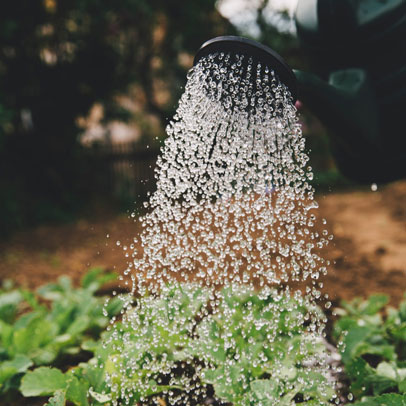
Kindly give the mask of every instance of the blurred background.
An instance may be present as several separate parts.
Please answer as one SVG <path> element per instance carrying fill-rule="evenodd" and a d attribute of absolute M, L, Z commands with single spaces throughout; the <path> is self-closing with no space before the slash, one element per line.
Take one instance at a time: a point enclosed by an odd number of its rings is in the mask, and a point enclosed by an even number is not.
<path fill-rule="evenodd" d="M 303 66 L 305 62 L 295 37 L 292 17 L 295 1 L 198 0 L 193 2 L 125 0 L 120 2 L 85 0 L 65 2 L 54 0 L 22 0 L 2 5 L 0 30 L 0 152 L 1 156 L 0 223 L 1 234 L 45 222 L 68 221 L 92 206 L 110 203 L 127 208 L 144 200 L 148 191 L 153 190 L 153 166 L 165 133 L 165 127 L 174 112 L 195 53 L 202 43 L 211 37 L 227 34 L 244 34 L 269 45 L 282 54 L 292 66 Z M 329 169 L 331 165 L 323 144 L 311 149 L 323 149 L 315 168 L 322 170 Z"/>
<path fill-rule="evenodd" d="M 154 164 L 165 136 L 165 127 L 174 113 L 196 51 L 206 40 L 219 35 L 243 35 L 257 40 L 273 48 L 293 67 L 307 71 L 309 64 L 297 38 L 293 18 L 297 0 L 120 0 L 19 0 L 0 4 L 0 279 L 12 277 L 20 283 L 34 286 L 63 273 L 79 274 L 92 265 L 121 268 L 125 262 L 121 248 L 137 233 L 128 213 L 142 211 L 142 203 L 154 188 Z M 387 257 L 384 267 L 400 279 L 404 279 L 405 216 L 406 198 L 404 183 L 395 183 L 385 190 L 375 185 L 360 186 L 350 182 L 338 172 L 330 152 L 326 129 L 303 105 L 301 119 L 315 176 L 314 183 L 321 194 L 321 216 L 328 218 L 337 241 L 327 256 L 350 275 L 359 266 L 372 271 Z M 354 280 L 340 276 L 351 289 Z M 377 291 L 387 274 L 374 285 Z M 365 224 L 360 224 L 360 211 L 364 214 Z M 373 219 L 378 219 L 376 228 L 371 231 Z M 360 284 L 371 278 L 367 274 Z M 119 239 L 120 248 L 114 242 Z"/>

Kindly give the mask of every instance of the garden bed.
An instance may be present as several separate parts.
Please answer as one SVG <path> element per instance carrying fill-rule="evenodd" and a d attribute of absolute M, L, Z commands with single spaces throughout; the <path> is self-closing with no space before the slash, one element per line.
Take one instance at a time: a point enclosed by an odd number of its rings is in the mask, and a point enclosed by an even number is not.
<path fill-rule="evenodd" d="M 140 298 L 135 301 L 126 324 L 121 321 L 120 311 L 123 307 L 123 300 L 115 296 L 107 303 L 96 291 L 115 276 L 96 268 L 82 278 L 81 287 L 74 288 L 66 276 L 57 283 L 43 286 L 35 293 L 5 286 L 0 293 L 0 394 L 11 406 L 23 403 L 30 406 L 43 405 L 50 396 L 49 406 L 125 405 L 164 406 L 187 404 L 191 406 L 206 405 L 299 405 L 313 406 L 326 405 L 334 393 L 333 382 L 337 384 L 339 405 L 355 402 L 359 406 L 390 406 L 406 404 L 406 301 L 401 302 L 398 308 L 388 307 L 389 298 L 384 295 L 373 295 L 367 300 L 356 299 L 325 310 L 328 317 L 327 341 L 309 341 L 309 335 L 296 322 L 310 310 L 302 300 L 281 297 L 277 291 L 258 294 L 249 288 L 225 289 L 217 298 L 217 311 L 205 308 L 210 292 L 202 288 L 175 284 L 159 297 Z M 331 371 L 325 376 L 313 365 L 307 365 L 308 361 L 323 354 Z M 115 316 L 116 320 L 111 329 L 104 329 Z M 232 317 L 222 317 L 231 311 Z"/>

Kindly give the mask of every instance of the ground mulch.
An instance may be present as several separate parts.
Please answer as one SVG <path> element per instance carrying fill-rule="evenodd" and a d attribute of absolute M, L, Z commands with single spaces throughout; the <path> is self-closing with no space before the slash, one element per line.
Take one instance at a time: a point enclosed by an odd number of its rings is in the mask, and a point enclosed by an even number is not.
<path fill-rule="evenodd" d="M 324 278 L 324 291 L 336 302 L 342 299 L 350 299 L 356 296 L 366 296 L 375 292 L 382 292 L 391 295 L 393 305 L 399 302 L 406 291 L 406 181 L 398 181 L 378 188 L 374 193 L 369 187 L 317 194 L 319 204 L 318 217 L 327 219 L 327 228 L 334 234 L 334 239 L 324 251 L 323 256 L 331 261 L 328 276 Z M 0 244 L 0 280 L 12 279 L 19 285 L 34 288 L 42 284 L 56 280 L 59 276 L 65 274 L 70 275 L 75 282 L 91 267 L 99 266 L 121 272 L 126 268 L 127 260 L 123 246 L 129 246 L 140 230 L 129 215 L 105 215 L 78 220 L 73 224 L 43 226 L 30 230 L 19 232 Z M 115 241 L 120 241 L 121 245 L 117 246 Z"/>

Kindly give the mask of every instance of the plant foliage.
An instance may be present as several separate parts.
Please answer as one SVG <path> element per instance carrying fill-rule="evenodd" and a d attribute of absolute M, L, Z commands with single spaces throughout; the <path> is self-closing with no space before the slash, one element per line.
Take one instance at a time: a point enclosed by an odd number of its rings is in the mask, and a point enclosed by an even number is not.
<path fill-rule="evenodd" d="M 334 398 L 334 390 L 323 374 L 308 368 L 303 354 L 321 356 L 325 350 L 323 342 L 314 345 L 293 320 L 305 320 L 310 308 L 295 298 L 278 298 L 277 292 L 267 295 L 244 289 L 225 289 L 214 296 L 210 290 L 189 285 L 171 285 L 159 296 L 143 296 L 132 305 L 133 298 L 125 294 L 108 300 L 97 293 L 101 286 L 117 276 L 95 268 L 82 278 L 80 287 L 74 288 L 68 278 L 63 277 L 56 283 L 46 285 L 33 292 L 4 285 L 0 292 L 0 395 L 11 400 L 18 390 L 25 397 L 49 397 L 47 406 L 64 406 L 72 404 L 77 406 L 123 404 L 134 405 L 168 401 L 166 393 L 179 394 L 178 399 L 188 400 L 187 388 L 204 388 L 219 402 L 237 406 L 300 405 L 319 406 Z M 387 306 L 388 296 L 374 295 L 367 300 L 356 299 L 335 310 L 338 316 L 332 335 L 339 346 L 351 393 L 357 406 L 406 406 L 406 300 L 396 308 Z M 274 300 L 279 302 L 277 314 Z M 206 305 L 214 302 L 215 309 Z"/>
<path fill-rule="evenodd" d="M 45 285 L 35 293 L 20 289 L 4 290 L 0 292 L 0 394 L 4 394 L 10 390 L 19 388 L 22 375 L 27 372 L 29 368 L 44 365 L 58 365 L 62 360 L 79 354 L 84 340 L 94 337 L 98 338 L 109 322 L 110 318 L 120 312 L 123 303 L 117 298 L 112 300 L 106 305 L 106 297 L 95 297 L 95 293 L 107 280 L 116 279 L 116 275 L 112 273 L 103 273 L 101 269 L 93 269 L 82 280 L 81 287 L 77 288 L 73 287 L 69 278 L 61 277 L 58 283 Z M 35 382 L 42 381 L 34 374 L 27 386 L 23 386 L 24 392 L 30 396 L 38 396 L 61 388 L 53 386 L 34 390 Z M 49 379 L 44 379 L 44 385 L 52 384 L 54 377 L 61 383 L 62 372 L 54 368 L 50 374 Z"/>
<path fill-rule="evenodd" d="M 390 298 L 384 295 L 373 295 L 367 300 L 355 299 L 350 302 L 342 302 L 342 308 L 336 310 L 340 316 L 335 325 L 334 334 L 336 339 L 342 347 L 342 359 L 347 374 L 351 381 L 350 390 L 356 399 L 361 399 L 355 404 L 368 406 L 383 405 L 403 405 L 406 401 L 406 301 L 402 302 L 398 309 L 391 307 L 384 308 Z"/>
<path fill-rule="evenodd" d="M 165 399 L 168 391 L 179 395 L 179 399 L 187 399 L 186 390 L 191 381 L 198 388 L 212 388 L 209 393 L 220 402 L 243 406 L 279 404 L 289 406 L 299 401 L 304 405 L 324 405 L 334 393 L 323 375 L 309 370 L 304 366 L 303 347 L 309 355 L 323 352 L 323 345 L 310 347 L 310 342 L 292 320 L 303 318 L 309 310 L 294 299 L 282 300 L 280 314 L 273 313 L 275 297 L 259 295 L 253 291 L 224 289 L 215 299 L 218 307 L 215 312 L 207 306 L 212 293 L 208 290 L 189 285 L 172 285 L 160 297 L 146 296 L 138 299 L 135 306 L 128 307 L 129 296 L 116 297 L 104 305 L 105 298 L 95 296 L 96 291 L 113 276 L 95 269 L 84 277 L 79 288 L 73 288 L 69 279 L 63 276 L 58 283 L 41 287 L 35 294 L 17 289 L 2 290 L 0 297 L 1 332 L 1 391 L 4 396 L 18 389 L 25 397 L 49 396 L 47 406 L 72 404 L 80 406 L 118 404 L 152 404 L 153 400 Z M 91 353 L 89 361 L 74 364 L 67 370 L 63 367 L 67 357 Z M 122 311 L 124 319 L 105 329 L 110 319 Z M 229 346 L 231 339 L 239 344 L 235 347 Z M 224 317 L 228 312 L 233 314 L 232 318 Z"/>

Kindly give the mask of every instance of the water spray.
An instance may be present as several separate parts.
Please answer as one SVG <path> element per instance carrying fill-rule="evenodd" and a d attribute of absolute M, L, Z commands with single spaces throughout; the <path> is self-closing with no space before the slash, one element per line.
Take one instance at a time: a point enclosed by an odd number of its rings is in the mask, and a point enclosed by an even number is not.
<path fill-rule="evenodd" d="M 292 101 L 295 102 L 297 98 L 297 82 L 293 72 L 280 55 L 270 48 L 258 42 L 243 37 L 233 36 L 219 36 L 205 42 L 200 48 L 196 54 L 194 60 L 194 66 L 204 57 L 210 54 L 220 53 L 246 55 L 244 62 L 246 65 L 250 57 L 254 63 L 259 63 L 265 66 L 272 68 L 279 78 L 281 82 L 285 84 L 291 93 Z M 256 77 L 254 74 L 252 80 L 254 84 Z"/>
<path fill-rule="evenodd" d="M 120 354 L 114 361 L 116 367 L 108 378 L 108 386 L 116 393 L 115 404 L 131 404 L 133 394 L 138 392 L 139 400 L 147 402 L 151 393 L 165 393 L 166 404 L 180 406 L 201 404 L 215 387 L 220 405 L 226 403 L 277 406 L 283 402 L 290 405 L 298 391 L 301 399 L 317 399 L 319 405 L 326 405 L 334 393 L 331 388 L 322 337 L 325 321 L 315 305 L 322 295 L 320 278 L 327 272 L 328 263 L 318 252 L 329 242 L 328 230 L 315 229 L 317 205 L 311 180 L 313 176 L 294 104 L 297 96 L 295 76 L 281 57 L 267 47 L 241 37 L 219 37 L 206 42 L 198 51 L 176 113 L 166 129 L 168 135 L 157 161 L 157 188 L 145 205 L 146 213 L 139 218 L 141 233 L 136 239 L 126 274 L 131 276 L 134 291 L 142 297 L 134 308 L 130 303 L 123 317 L 123 326 L 114 331 L 110 345 L 120 335 L 125 338 L 116 351 Z M 196 318 L 186 315 L 197 297 L 201 297 Z M 240 320 L 234 315 L 243 300 L 247 302 Z M 166 343 L 175 343 L 176 351 L 164 352 Z M 141 377 L 137 376 L 139 364 L 149 371 Z M 255 375 L 259 364 L 267 370 L 266 374 Z M 288 342 L 291 349 L 281 353 L 278 349 Z M 292 352 L 300 358 L 291 361 L 285 357 Z M 257 312 L 252 307 L 259 300 L 262 309 Z M 299 369 L 297 378 L 287 363 Z M 210 337 L 220 341 L 210 348 Z M 180 356 L 185 367 L 179 374 Z M 308 383 L 307 389 L 301 386 L 302 378 Z M 198 396 L 194 401 L 188 394 Z"/>

